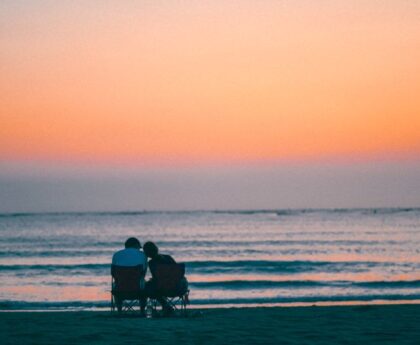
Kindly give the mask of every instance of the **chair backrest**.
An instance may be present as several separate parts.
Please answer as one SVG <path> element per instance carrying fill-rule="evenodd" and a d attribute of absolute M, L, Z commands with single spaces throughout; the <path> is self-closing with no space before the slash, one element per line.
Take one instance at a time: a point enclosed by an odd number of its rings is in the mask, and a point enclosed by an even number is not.
<path fill-rule="evenodd" d="M 185 265 L 182 263 L 173 263 L 169 264 L 157 264 L 155 271 L 156 286 L 158 291 L 165 292 L 172 292 L 176 291 L 179 287 L 180 281 L 184 277 L 185 273 Z"/>
<path fill-rule="evenodd" d="M 123 266 L 111 265 L 111 273 L 114 280 L 114 285 L 113 289 L 119 292 L 134 292 L 139 291 L 140 287 L 140 282 L 144 275 L 143 265 L 131 266 Z"/>

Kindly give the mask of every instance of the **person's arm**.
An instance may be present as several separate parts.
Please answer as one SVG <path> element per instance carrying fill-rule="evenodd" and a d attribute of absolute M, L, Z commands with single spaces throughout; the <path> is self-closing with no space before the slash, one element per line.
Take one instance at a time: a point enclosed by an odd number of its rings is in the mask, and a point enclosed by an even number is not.
<path fill-rule="evenodd" d="M 111 265 L 111 276 L 114 277 L 114 273 L 115 259 L 115 253 L 112 258 Z"/>
<path fill-rule="evenodd" d="M 174 258 L 169 255 L 167 255 L 167 262 L 171 264 L 176 264 L 176 261 L 173 259 Z"/>
<path fill-rule="evenodd" d="M 142 263 L 143 269 L 143 278 L 145 278 L 147 271 L 148 264 L 147 263 L 147 259 L 145 256 L 144 259 Z"/>
<path fill-rule="evenodd" d="M 150 260 L 149 260 L 148 264 L 150 272 L 153 280 L 154 277 L 155 279 L 155 274 L 156 264 L 154 260 L 152 259 Z"/>

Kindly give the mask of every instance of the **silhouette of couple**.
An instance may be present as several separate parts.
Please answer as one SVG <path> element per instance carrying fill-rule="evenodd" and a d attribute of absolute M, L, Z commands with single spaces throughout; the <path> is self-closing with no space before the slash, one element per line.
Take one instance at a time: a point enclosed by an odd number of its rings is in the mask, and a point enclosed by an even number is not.
<path fill-rule="evenodd" d="M 165 314 L 172 314 L 173 309 L 167 301 L 164 295 L 158 288 L 157 266 L 163 264 L 176 264 L 175 260 L 170 255 L 160 254 L 158 248 L 154 242 L 146 242 L 143 247 L 143 251 L 140 241 L 136 238 L 132 237 L 125 242 L 125 249 L 119 250 L 113 255 L 112 262 L 112 267 L 116 266 L 121 267 L 129 267 L 142 266 L 142 272 L 139 283 L 139 288 L 142 292 L 140 302 L 141 311 L 144 315 L 147 299 L 148 298 L 156 299 L 160 303 Z M 145 283 L 145 277 L 148 266 L 152 277 L 152 278 Z M 116 302 L 118 311 L 121 311 L 122 305 L 122 300 L 117 297 Z M 183 283 L 183 285 L 187 284 L 185 277 Z M 187 287 L 185 286 L 180 287 L 180 289 Z M 150 260 L 147 262 L 147 257 Z M 113 271 L 110 272 L 114 275 Z"/>

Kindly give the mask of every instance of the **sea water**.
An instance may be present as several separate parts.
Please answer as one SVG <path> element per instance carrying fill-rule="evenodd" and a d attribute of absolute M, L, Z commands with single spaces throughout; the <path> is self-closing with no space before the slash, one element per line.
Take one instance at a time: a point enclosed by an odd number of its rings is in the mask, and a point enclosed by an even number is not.
<path fill-rule="evenodd" d="M 189 283 L 191 304 L 200 306 L 255 305 L 272 305 L 278 303 L 304 303 L 360 301 L 420 301 L 420 209 L 340 209 L 336 210 L 274 210 L 92 213 L 24 214 L 0 214 L 0 310 L 31 310 L 108 308 L 110 303 L 110 264 L 113 253 L 122 248 L 127 237 L 136 236 L 141 242 L 152 241 L 156 243 L 162 253 L 172 255 L 177 262 L 184 262 Z"/>

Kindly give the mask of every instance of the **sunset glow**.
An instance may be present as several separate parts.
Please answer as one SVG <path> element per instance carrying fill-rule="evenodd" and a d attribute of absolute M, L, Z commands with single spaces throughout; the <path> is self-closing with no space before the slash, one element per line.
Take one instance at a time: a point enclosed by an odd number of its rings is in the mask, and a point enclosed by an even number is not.
<path fill-rule="evenodd" d="M 242 161 L 397 154 L 419 156 L 420 149 L 420 5 L 413 1 L 297 1 L 172 2 L 159 4 L 152 2 L 32 2 L 28 4 L 6 1 L 0 5 L 1 41 L 0 66 L 0 160 L 25 160 L 29 159 L 152 162 L 170 160 L 184 162 L 228 160 Z"/>

